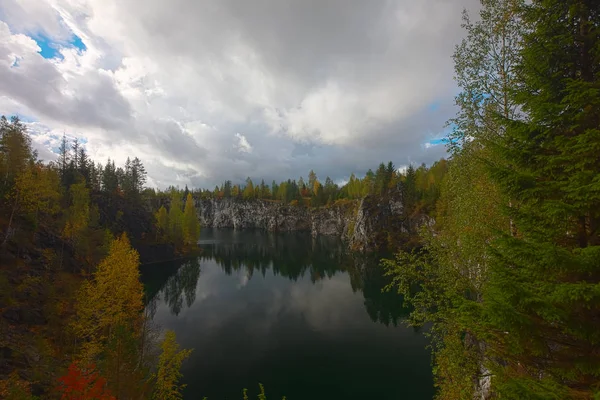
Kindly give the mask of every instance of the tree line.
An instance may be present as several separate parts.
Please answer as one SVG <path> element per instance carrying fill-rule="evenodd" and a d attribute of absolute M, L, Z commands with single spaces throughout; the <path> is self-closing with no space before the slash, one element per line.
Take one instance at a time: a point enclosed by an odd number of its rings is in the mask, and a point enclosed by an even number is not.
<path fill-rule="evenodd" d="M 415 325 L 432 324 L 435 380 L 439 399 L 492 398 L 521 399 L 591 399 L 600 397 L 600 290 L 600 9 L 597 2 L 584 0 L 484 0 L 476 21 L 465 11 L 462 24 L 467 34 L 454 53 L 456 81 L 462 90 L 455 100 L 460 110 L 450 123 L 454 128 L 449 141 L 451 155 L 448 172 L 442 182 L 435 228 L 422 233 L 422 246 L 412 252 L 404 251 L 383 263 L 397 288 L 414 308 L 409 320 Z"/>
<path fill-rule="evenodd" d="M 195 198 L 208 199 L 233 199 L 250 201 L 255 200 L 266 200 L 294 206 L 305 206 L 314 207 L 329 206 L 340 200 L 356 200 L 369 196 L 385 197 L 399 194 L 403 196 L 410 208 L 418 212 L 431 212 L 434 208 L 440 193 L 442 179 L 448 168 L 448 160 L 442 159 L 429 166 L 422 164 L 417 167 L 411 164 L 403 170 L 397 169 L 391 161 L 386 164 L 381 163 L 375 171 L 369 169 L 362 178 L 352 173 L 346 183 L 338 185 L 328 176 L 322 184 L 314 170 L 309 172 L 307 181 L 302 176 L 298 180 L 288 179 L 277 183 L 274 179 L 270 185 L 265 183 L 264 179 L 257 184 L 249 176 L 243 184 L 235 184 L 230 180 L 224 181 L 221 185 L 217 185 L 213 190 L 200 188 L 191 190 L 186 186 L 184 190 L 170 186 L 166 191 L 153 191 L 152 196 L 161 197 L 171 197 L 175 191 L 185 198 L 191 192 Z"/>

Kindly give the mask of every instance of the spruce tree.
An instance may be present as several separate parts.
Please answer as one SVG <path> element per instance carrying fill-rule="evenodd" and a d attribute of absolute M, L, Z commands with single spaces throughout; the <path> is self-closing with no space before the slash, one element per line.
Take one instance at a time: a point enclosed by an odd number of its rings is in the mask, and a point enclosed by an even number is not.
<path fill-rule="evenodd" d="M 593 398 L 600 394 L 600 332 L 598 318 L 600 312 L 600 174 L 600 9 L 596 0 L 539 0 L 527 6 L 523 15 L 530 31 L 524 36 L 522 59 L 518 69 L 522 83 L 514 97 L 526 118 L 508 121 L 505 134 L 489 144 L 500 156 L 491 166 L 492 176 L 513 203 L 507 211 L 514 223 L 515 233 L 503 235 L 493 246 L 490 281 L 484 293 L 483 314 L 488 324 L 486 339 L 496 390 L 504 398 Z"/>

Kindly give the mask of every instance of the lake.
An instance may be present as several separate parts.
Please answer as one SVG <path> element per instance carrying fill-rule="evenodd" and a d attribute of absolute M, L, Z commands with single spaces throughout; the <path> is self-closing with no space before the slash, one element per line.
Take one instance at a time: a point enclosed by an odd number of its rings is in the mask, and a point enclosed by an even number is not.
<path fill-rule="evenodd" d="M 184 399 L 242 400 L 242 388 L 248 388 L 251 400 L 256 398 L 259 382 L 264 384 L 268 400 L 278 400 L 285 395 L 287 400 L 382 399 L 431 400 L 434 394 L 429 350 L 423 333 L 405 326 L 402 321 L 407 312 L 398 294 L 380 291 L 387 284 L 375 257 L 351 256 L 339 240 L 326 237 L 314 239 L 308 234 L 276 234 L 257 231 L 220 230 L 203 228 L 200 243 L 203 252 L 199 257 L 142 267 L 142 278 L 150 301 L 148 307 L 154 322 L 162 328 L 174 330 L 182 347 L 195 349 L 183 366 Z"/>

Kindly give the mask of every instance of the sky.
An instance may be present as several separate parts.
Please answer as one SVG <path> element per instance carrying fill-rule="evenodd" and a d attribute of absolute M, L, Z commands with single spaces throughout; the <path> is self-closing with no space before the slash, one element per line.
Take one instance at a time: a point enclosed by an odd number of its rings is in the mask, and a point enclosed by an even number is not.
<path fill-rule="evenodd" d="M 305 177 L 312 168 L 323 181 L 326 175 L 341 183 L 353 172 L 360 176 L 383 161 L 392 161 L 398 166 L 433 162 L 446 154 L 442 139 L 448 133 L 444 123 L 455 114 L 454 96 L 459 92 L 453 79 L 452 52 L 463 36 L 461 10 L 477 10 L 478 0 L 54 0 L 1 0 L 0 5 L 0 115 L 18 115 L 26 124 L 41 159 L 53 160 L 63 134 L 81 140 L 92 158 L 103 163 L 109 158 L 122 165 L 128 156 L 140 158 L 148 170 L 148 186 L 164 188 L 169 185 L 211 188 L 227 178 L 239 183 L 249 177 L 266 181 Z"/>

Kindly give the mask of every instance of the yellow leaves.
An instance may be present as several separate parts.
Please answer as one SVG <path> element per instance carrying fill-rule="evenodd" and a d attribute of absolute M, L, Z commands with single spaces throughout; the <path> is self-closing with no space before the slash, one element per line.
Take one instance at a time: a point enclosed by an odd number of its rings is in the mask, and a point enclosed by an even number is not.
<path fill-rule="evenodd" d="M 71 185 L 69 192 L 71 199 L 71 204 L 67 212 L 68 218 L 63 233 L 66 237 L 71 238 L 79 235 L 88 227 L 90 218 L 90 204 L 89 191 L 86 187 L 84 182 Z"/>
<path fill-rule="evenodd" d="M 155 389 L 153 395 L 153 399 L 160 400 L 175 400 L 182 399 L 181 391 L 186 385 L 179 385 L 178 382 L 181 376 L 180 370 L 182 362 L 189 357 L 192 351 L 191 349 L 179 350 L 179 346 L 176 341 L 176 337 L 174 331 L 167 331 L 164 339 L 161 345 L 162 352 L 159 358 L 158 366 L 156 376 L 156 380 Z"/>
<path fill-rule="evenodd" d="M 20 207 L 27 212 L 34 213 L 40 211 L 52 215 L 56 214 L 59 209 L 60 194 L 59 189 L 59 178 L 55 171 L 42 165 L 36 164 L 19 172 L 16 178 L 14 187 L 13 196 L 20 203 Z"/>
<path fill-rule="evenodd" d="M 183 218 L 183 231 L 184 243 L 188 245 L 192 245 L 197 243 L 199 237 L 200 227 L 199 221 L 196 212 L 193 199 L 191 194 L 188 194 L 186 200 Z"/>
<path fill-rule="evenodd" d="M 168 214 L 166 208 L 162 205 L 159 210 L 155 213 L 156 223 L 157 221 L 157 227 L 164 233 L 168 231 Z"/>
<path fill-rule="evenodd" d="M 173 243 L 178 247 L 182 245 L 195 245 L 198 241 L 200 230 L 200 225 L 191 193 L 188 193 L 185 204 L 184 211 L 182 212 L 181 196 L 179 192 L 173 191 L 171 195 L 171 202 L 169 212 L 167 212 L 163 205 L 155 214 L 157 226 L 167 237 Z"/>
<path fill-rule="evenodd" d="M 122 236 L 111 243 L 109 254 L 99 265 L 93 280 L 84 282 L 77 296 L 77 317 L 73 328 L 78 337 L 86 340 L 84 352 L 87 356 L 92 357 L 100 351 L 102 342 L 110 336 L 111 332 L 116 326 L 123 324 L 137 326 L 141 318 L 141 312 L 143 308 L 143 288 L 139 278 L 139 255 L 131 246 L 127 237 L 124 233 Z"/>
<path fill-rule="evenodd" d="M 322 186 L 318 180 L 315 180 L 313 186 L 313 192 L 315 196 L 317 196 L 320 188 Z"/>

